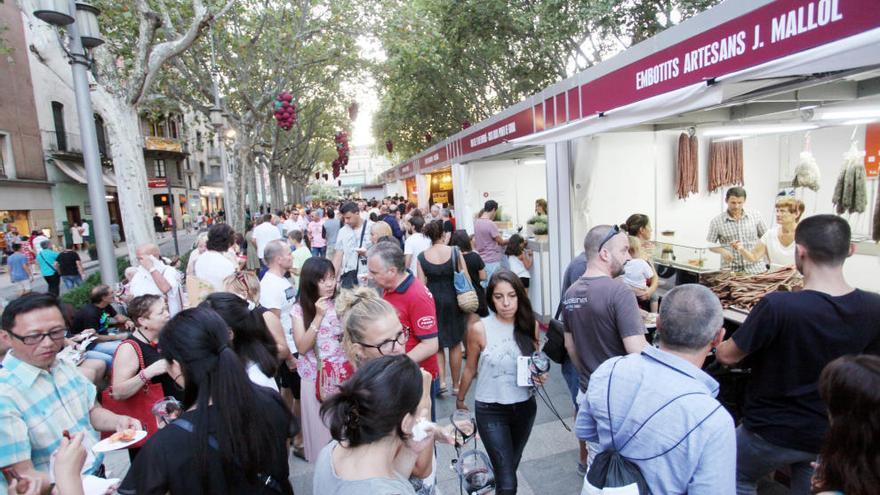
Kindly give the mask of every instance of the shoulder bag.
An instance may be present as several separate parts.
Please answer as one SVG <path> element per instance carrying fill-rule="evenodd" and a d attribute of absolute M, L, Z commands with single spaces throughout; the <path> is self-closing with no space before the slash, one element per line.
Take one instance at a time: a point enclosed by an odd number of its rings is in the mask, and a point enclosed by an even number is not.
<path fill-rule="evenodd" d="M 454 270 L 453 279 L 455 289 L 457 296 L 457 302 L 460 309 L 466 313 L 475 313 L 479 307 L 479 299 L 473 286 L 468 276 L 464 272 L 460 271 L 459 263 L 460 253 L 458 247 L 453 247 L 453 254 L 452 252 Z"/>
<path fill-rule="evenodd" d="M 118 400 L 112 396 L 112 367 L 110 377 L 110 386 L 102 392 L 102 406 L 116 414 L 128 416 L 139 420 L 147 432 L 147 437 L 128 448 L 140 448 L 158 429 L 156 419 L 152 413 L 153 405 L 164 398 L 164 392 L 161 384 L 151 382 L 142 386 L 135 394 L 126 399 Z M 133 346 L 138 356 L 139 364 L 139 372 L 144 371 L 145 365 L 142 353 L 139 344 L 130 338 L 121 343 L 114 354 L 114 362 L 120 346 L 128 344 Z M 101 437 L 108 437 L 110 433 L 104 433 Z"/>
<path fill-rule="evenodd" d="M 360 259 L 360 255 L 359 255 L 354 269 L 343 273 L 340 278 L 340 284 L 342 288 L 350 289 L 358 285 L 358 274 Z M 368 223 L 364 220 L 363 222 L 358 249 L 362 247 L 365 234 L 365 230 Z"/>
<path fill-rule="evenodd" d="M 560 301 L 555 316 L 550 320 L 546 334 L 547 338 L 542 349 L 545 354 L 553 361 L 559 364 L 563 363 L 567 356 L 567 351 L 564 344 L 564 334 L 565 330 L 564 323 L 559 320 L 562 310 L 562 301 Z"/>

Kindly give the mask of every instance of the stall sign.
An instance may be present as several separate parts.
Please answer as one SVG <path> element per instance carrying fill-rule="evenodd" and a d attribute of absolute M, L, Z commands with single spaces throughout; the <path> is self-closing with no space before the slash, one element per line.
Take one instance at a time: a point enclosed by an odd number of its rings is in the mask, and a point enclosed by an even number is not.
<path fill-rule="evenodd" d="M 462 153 L 467 154 L 479 150 L 487 148 L 494 145 L 533 133 L 534 129 L 533 126 L 534 120 L 533 109 L 529 107 L 515 114 L 483 128 L 462 138 Z"/>
<path fill-rule="evenodd" d="M 444 146 L 433 151 L 418 159 L 419 170 L 422 171 L 439 164 L 446 162 L 448 159 L 448 155 L 446 147 Z"/>
<path fill-rule="evenodd" d="M 410 161 L 400 165 L 399 170 L 399 177 L 406 177 L 414 172 L 414 162 Z"/>
<path fill-rule="evenodd" d="M 703 32 L 581 86 L 581 115 L 586 116 L 616 108 L 753 66 L 854 35 L 880 26 L 880 16 L 865 14 L 876 11 L 876 0 L 781 0 L 769 4 Z"/>
<path fill-rule="evenodd" d="M 450 203 L 449 198 L 449 194 L 448 190 L 443 192 L 436 192 L 432 193 L 432 201 L 434 204 L 441 203 Z"/>
<path fill-rule="evenodd" d="M 865 150 L 865 161 L 866 175 L 869 177 L 876 177 L 880 176 L 880 123 L 872 123 L 866 125 Z"/>

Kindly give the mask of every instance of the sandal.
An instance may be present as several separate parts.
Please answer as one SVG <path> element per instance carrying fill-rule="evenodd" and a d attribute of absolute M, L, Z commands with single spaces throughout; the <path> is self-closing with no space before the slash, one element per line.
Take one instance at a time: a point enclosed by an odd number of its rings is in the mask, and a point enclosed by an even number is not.
<path fill-rule="evenodd" d="M 437 394 L 438 396 L 446 394 L 448 391 L 447 387 L 444 385 L 443 385 L 439 387 Z"/>
<path fill-rule="evenodd" d="M 293 451 L 294 456 L 299 458 L 305 461 L 306 460 L 304 451 L 304 447 L 295 447 L 294 446 Z"/>

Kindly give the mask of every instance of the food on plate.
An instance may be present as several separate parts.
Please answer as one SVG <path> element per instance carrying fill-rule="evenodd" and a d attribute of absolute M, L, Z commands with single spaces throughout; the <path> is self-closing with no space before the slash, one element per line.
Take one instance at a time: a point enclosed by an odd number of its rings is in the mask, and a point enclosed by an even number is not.
<path fill-rule="evenodd" d="M 112 442 L 128 442 L 134 439 L 136 434 L 135 430 L 131 429 L 127 429 L 120 431 L 113 434 L 109 437 Z"/>

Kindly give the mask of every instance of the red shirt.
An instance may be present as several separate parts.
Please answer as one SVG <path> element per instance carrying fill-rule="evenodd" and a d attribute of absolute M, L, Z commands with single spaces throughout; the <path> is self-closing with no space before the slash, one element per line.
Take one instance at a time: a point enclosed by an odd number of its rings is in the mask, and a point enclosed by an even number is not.
<path fill-rule="evenodd" d="M 401 323 L 404 327 L 410 329 L 410 335 L 405 348 L 408 353 L 423 340 L 438 337 L 438 333 L 435 304 L 432 295 L 426 286 L 409 273 L 408 277 L 395 289 L 390 291 L 384 291 L 384 299 L 396 309 Z M 435 380 L 439 373 L 436 353 L 419 363 L 421 368 L 430 373 Z"/>

